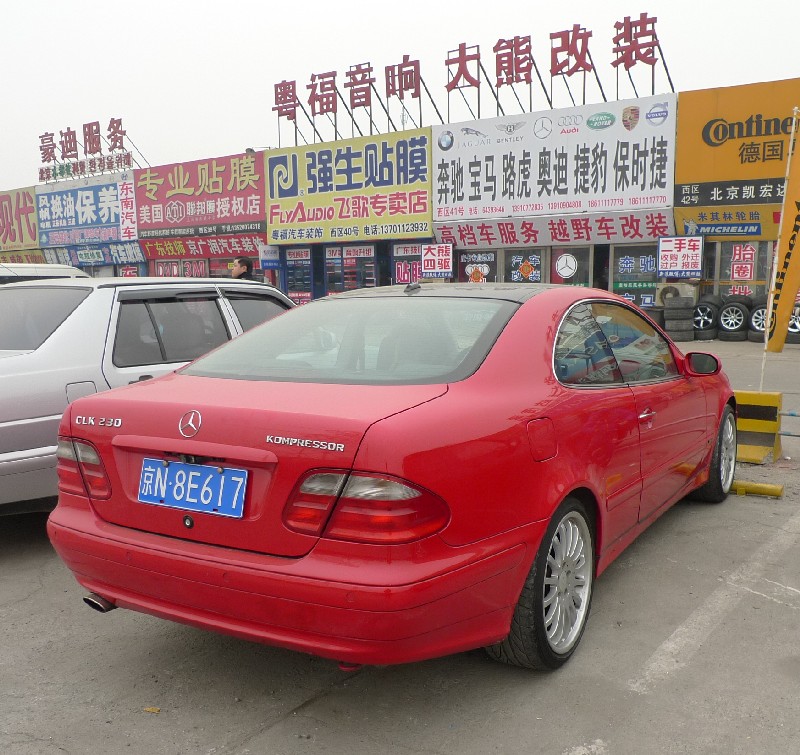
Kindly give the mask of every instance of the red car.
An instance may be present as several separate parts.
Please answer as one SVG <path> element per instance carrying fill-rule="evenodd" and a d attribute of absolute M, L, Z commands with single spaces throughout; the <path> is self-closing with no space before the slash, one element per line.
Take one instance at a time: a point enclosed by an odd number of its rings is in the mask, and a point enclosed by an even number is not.
<path fill-rule="evenodd" d="M 531 668 L 555 669 L 573 655 L 589 615 L 594 579 L 656 518 L 687 494 L 713 503 L 724 500 L 735 476 L 736 436 L 734 395 L 716 357 L 698 352 L 684 355 L 639 309 L 609 292 L 568 286 L 426 283 L 348 292 L 288 311 L 168 376 L 76 400 L 62 418 L 58 448 L 59 502 L 47 525 L 52 544 L 89 594 L 84 600 L 102 612 L 119 607 L 354 664 L 389 664 L 421 660 L 483 646 L 495 659 Z"/>

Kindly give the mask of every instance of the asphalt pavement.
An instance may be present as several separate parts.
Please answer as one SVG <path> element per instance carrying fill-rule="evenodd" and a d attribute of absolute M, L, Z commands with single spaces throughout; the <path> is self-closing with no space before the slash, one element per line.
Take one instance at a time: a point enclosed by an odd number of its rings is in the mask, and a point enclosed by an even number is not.
<path fill-rule="evenodd" d="M 749 755 L 800 754 L 800 506 L 800 438 L 786 437 L 783 456 L 764 465 L 741 465 L 736 477 L 784 484 L 782 499 L 734 495 L 719 506 L 682 501 L 647 529 L 598 580 L 586 633 L 573 659 L 556 673 L 537 674 L 491 662 L 479 651 L 396 667 L 367 667 L 345 674 L 333 662 L 230 638 L 121 609 L 101 616 L 82 604 L 83 591 L 53 551 L 44 532 L 45 515 L 0 516 L 0 751 L 12 755 L 89 754 L 328 755 L 472 755 L 532 753 L 547 755 Z M 759 390 L 764 352 L 761 344 L 711 342 L 682 343 L 683 350 L 707 350 L 721 358 L 736 390 Z M 800 411 L 800 346 L 788 345 L 782 354 L 766 356 L 763 390 L 783 392 L 784 409 Z"/>

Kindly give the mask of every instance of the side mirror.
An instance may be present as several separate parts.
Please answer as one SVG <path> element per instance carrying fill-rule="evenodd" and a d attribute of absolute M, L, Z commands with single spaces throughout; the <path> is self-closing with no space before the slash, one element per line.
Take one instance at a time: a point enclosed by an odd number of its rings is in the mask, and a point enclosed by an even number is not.
<path fill-rule="evenodd" d="M 715 375 L 721 370 L 721 362 L 717 357 L 711 354 L 699 352 L 689 352 L 685 358 L 686 372 L 690 375 L 698 376 Z"/>

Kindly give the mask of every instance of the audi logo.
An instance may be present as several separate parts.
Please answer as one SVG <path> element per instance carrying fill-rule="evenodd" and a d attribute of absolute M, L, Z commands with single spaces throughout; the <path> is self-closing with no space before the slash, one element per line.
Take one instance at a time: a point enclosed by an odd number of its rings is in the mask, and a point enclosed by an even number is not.
<path fill-rule="evenodd" d="M 579 125 L 583 123 L 583 117 L 580 115 L 561 116 L 558 121 L 558 125 L 563 127 L 566 126 L 575 126 Z"/>

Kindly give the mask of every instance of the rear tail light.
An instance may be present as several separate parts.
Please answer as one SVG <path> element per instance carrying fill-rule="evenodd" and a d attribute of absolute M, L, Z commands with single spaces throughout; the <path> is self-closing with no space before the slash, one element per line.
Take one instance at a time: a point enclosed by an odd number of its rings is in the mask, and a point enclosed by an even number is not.
<path fill-rule="evenodd" d="M 108 499 L 111 494 L 111 484 L 97 450 L 91 443 L 60 436 L 58 440 L 57 453 L 57 471 L 59 482 L 59 490 L 63 492 L 86 496 L 96 499 Z"/>
<path fill-rule="evenodd" d="M 344 472 L 317 472 L 306 477 L 290 499 L 284 511 L 284 524 L 294 531 L 334 539 L 376 544 L 397 544 L 415 541 L 441 530 L 449 520 L 450 512 L 444 501 L 430 492 L 396 478 L 358 473 L 348 475 Z"/>

